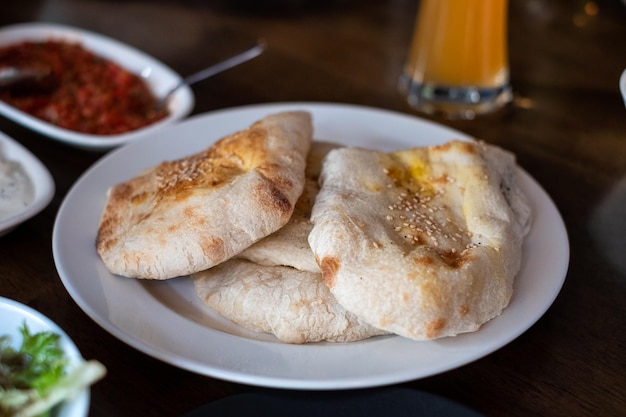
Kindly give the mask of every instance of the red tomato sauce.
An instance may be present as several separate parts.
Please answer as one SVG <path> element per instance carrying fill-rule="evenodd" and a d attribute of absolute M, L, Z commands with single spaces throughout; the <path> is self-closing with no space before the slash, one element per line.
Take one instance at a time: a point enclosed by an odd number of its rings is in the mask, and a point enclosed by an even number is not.
<path fill-rule="evenodd" d="M 80 44 L 51 40 L 43 42 L 25 42 L 0 48 L 0 67 L 17 66 L 41 66 L 51 69 L 55 80 L 54 87 L 45 91 L 14 91 L 8 88 L 0 92 L 0 99 L 14 107 L 54 125 L 71 130 L 90 134 L 109 135 L 124 133 L 140 128 L 160 120 L 168 115 L 168 109 L 156 110 L 157 100 L 143 80 L 138 76 L 110 61 L 85 50 Z"/>

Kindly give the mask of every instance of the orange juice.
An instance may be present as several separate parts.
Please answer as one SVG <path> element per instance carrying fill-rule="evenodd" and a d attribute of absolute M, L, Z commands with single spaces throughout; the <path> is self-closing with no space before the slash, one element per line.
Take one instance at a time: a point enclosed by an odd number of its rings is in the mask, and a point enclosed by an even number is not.
<path fill-rule="evenodd" d="M 506 16 L 507 0 L 422 0 L 416 23 L 416 28 L 407 65 L 412 78 L 444 85 L 471 85 L 488 87 L 506 82 L 507 72 Z"/>
<path fill-rule="evenodd" d="M 463 100 L 469 101 L 468 107 L 476 106 L 477 101 L 484 107 L 483 100 L 493 100 L 506 101 L 510 99 L 510 91 L 505 91 L 507 97 L 499 96 L 499 89 L 508 88 L 507 21 L 507 0 L 421 0 L 414 33 L 403 74 L 405 89 L 409 90 L 409 100 L 419 104 L 429 99 L 425 95 L 432 94 L 434 90 L 441 96 L 442 89 L 453 89 L 449 94 L 449 101 L 454 101 L 454 106 L 463 106 Z M 446 97 L 436 97 L 441 101 L 446 101 Z M 486 109 L 477 109 L 478 113 Z"/>

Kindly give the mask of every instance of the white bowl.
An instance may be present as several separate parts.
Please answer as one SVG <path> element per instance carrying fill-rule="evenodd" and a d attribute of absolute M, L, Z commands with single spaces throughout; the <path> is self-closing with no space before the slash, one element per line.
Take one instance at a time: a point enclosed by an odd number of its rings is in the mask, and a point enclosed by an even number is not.
<path fill-rule="evenodd" d="M 0 335 L 10 335 L 13 346 L 17 347 L 21 341 L 21 335 L 18 330 L 25 322 L 32 333 L 44 331 L 51 331 L 60 334 L 60 346 L 65 352 L 70 361 L 70 365 L 81 362 L 83 359 L 77 347 L 65 332 L 57 325 L 45 316 L 33 309 L 16 301 L 5 298 L 0 296 Z M 70 400 L 64 402 L 54 409 L 50 417 L 82 417 L 87 416 L 90 399 L 90 393 L 89 389 L 84 389 L 77 396 Z"/>
<path fill-rule="evenodd" d="M 7 218 L 0 220 L 0 237 L 9 232 L 44 209 L 50 202 L 54 196 L 55 188 L 54 180 L 45 165 L 23 146 L 6 135 L 0 132 L 0 158 L 3 160 L 18 163 L 32 183 L 34 190 L 34 198 L 23 210 Z"/>
<path fill-rule="evenodd" d="M 8 26 L 0 29 L 0 47 L 26 41 L 60 40 L 78 42 L 86 49 L 97 55 L 114 62 L 129 71 L 142 77 L 156 96 L 161 97 L 182 80 L 181 76 L 154 58 L 134 48 L 102 35 L 76 28 L 56 24 L 42 23 L 26 23 Z M 193 108 L 195 101 L 192 91 L 187 85 L 177 90 L 168 104 L 169 116 L 148 126 L 127 133 L 112 135 L 96 135 L 82 133 L 58 127 L 28 114 L 0 101 L 0 114 L 42 134 L 74 146 L 94 150 L 107 150 L 121 145 L 150 133 L 183 118 L 189 114 Z"/>

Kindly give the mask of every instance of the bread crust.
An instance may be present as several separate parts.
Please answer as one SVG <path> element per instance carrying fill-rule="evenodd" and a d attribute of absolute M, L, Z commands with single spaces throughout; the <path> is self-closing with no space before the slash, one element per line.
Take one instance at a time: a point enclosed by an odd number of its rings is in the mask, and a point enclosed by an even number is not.
<path fill-rule="evenodd" d="M 174 161 L 167 161 L 147 170 L 137 177 L 112 187 L 100 221 L 95 247 L 110 272 L 128 277 L 151 279 L 166 279 L 203 270 L 225 261 L 260 239 L 279 229 L 288 221 L 304 186 L 305 159 L 312 139 L 312 117 L 308 112 L 294 111 L 271 115 L 255 123 L 247 129 L 225 137 L 203 151 Z"/>
<path fill-rule="evenodd" d="M 275 335 L 281 342 L 299 344 L 325 341 L 336 342 L 353 342 L 386 333 L 365 323 L 341 306 L 322 282 L 321 274 L 297 270 L 290 267 L 261 265 L 241 259 L 232 259 L 214 268 L 192 275 L 196 293 L 208 306 L 230 320 L 248 329 Z"/>
<path fill-rule="evenodd" d="M 324 281 L 338 301 L 348 310 L 374 326 L 415 340 L 427 340 L 474 331 L 501 312 L 508 304 L 512 295 L 514 278 L 520 268 L 523 238 L 530 228 L 531 214 L 529 205 L 517 182 L 514 156 L 501 149 L 477 142 L 453 141 L 442 145 L 389 153 L 353 148 L 336 149 L 327 156 L 321 175 L 321 187 L 312 214 L 313 228 L 309 236 L 309 242 L 322 272 Z"/>

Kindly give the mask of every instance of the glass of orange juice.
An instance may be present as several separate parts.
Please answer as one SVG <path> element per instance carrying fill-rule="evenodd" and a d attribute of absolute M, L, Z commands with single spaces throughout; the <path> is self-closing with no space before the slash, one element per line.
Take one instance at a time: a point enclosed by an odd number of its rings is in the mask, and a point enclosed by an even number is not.
<path fill-rule="evenodd" d="M 415 29 L 408 56 L 400 80 L 400 88 L 413 108 L 424 113 L 440 115 L 452 119 L 471 119 L 478 115 L 494 112 L 505 106 L 512 98 L 509 76 L 507 44 L 507 0 L 421 0 L 417 16 Z"/>

